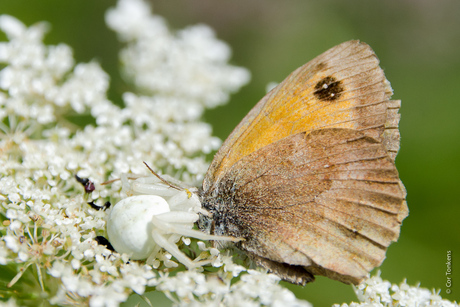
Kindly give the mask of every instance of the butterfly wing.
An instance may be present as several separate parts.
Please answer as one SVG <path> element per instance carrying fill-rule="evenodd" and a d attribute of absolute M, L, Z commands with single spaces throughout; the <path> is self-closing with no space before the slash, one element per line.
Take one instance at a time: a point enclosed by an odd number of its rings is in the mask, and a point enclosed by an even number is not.
<path fill-rule="evenodd" d="M 358 283 L 375 267 L 380 265 L 385 257 L 386 249 L 390 243 L 397 240 L 401 223 L 408 213 L 405 198 L 405 192 L 394 164 L 383 144 L 357 130 L 338 128 L 329 128 L 290 136 L 266 146 L 239 160 L 224 176 L 218 189 L 228 192 L 228 205 L 232 210 L 224 214 L 225 233 L 247 239 L 239 246 L 251 254 L 260 264 L 277 273 L 283 272 L 281 277 L 295 283 L 303 283 L 311 279 L 311 275 L 324 275 L 348 283 Z M 299 273 L 299 266 L 306 270 L 303 274 Z"/>
<path fill-rule="evenodd" d="M 216 185 L 228 169 L 240 159 L 261 148 L 285 137 L 301 132 L 310 132 L 314 130 L 334 127 L 349 128 L 361 131 L 365 134 L 383 142 L 393 160 L 399 148 L 399 134 L 398 129 L 400 101 L 389 101 L 392 90 L 381 69 L 377 58 L 369 45 L 356 41 L 348 41 L 332 48 L 293 72 L 281 83 L 266 95 L 247 115 L 229 136 L 216 155 L 204 179 L 203 190 L 209 190 Z"/>
<path fill-rule="evenodd" d="M 216 234 L 243 237 L 240 247 L 259 263 L 289 281 L 302 284 L 313 279 L 311 275 L 324 275 L 348 283 L 358 283 L 372 269 L 383 261 L 387 246 L 398 238 L 400 224 L 408 212 L 405 200 L 405 191 L 394 165 L 394 159 L 399 148 L 398 113 L 400 102 L 389 100 L 392 90 L 381 69 L 377 58 L 369 46 L 357 41 L 349 41 L 332 48 L 295 71 L 262 99 L 233 131 L 216 155 L 204 179 L 202 195 L 203 206 L 212 212 Z"/>

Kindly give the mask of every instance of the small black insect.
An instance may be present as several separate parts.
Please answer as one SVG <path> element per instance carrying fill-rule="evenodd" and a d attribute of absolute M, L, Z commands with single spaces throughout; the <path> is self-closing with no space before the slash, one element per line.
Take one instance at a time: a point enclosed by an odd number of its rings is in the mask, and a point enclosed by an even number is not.
<path fill-rule="evenodd" d="M 87 202 L 93 209 L 98 210 L 104 210 L 108 209 L 111 205 L 111 203 L 109 201 L 105 202 L 106 203 L 102 206 L 99 206 L 94 203 L 94 201 L 89 201 L 91 202 Z"/>
<path fill-rule="evenodd" d="M 103 245 L 104 246 L 111 251 L 115 251 L 115 250 L 109 241 L 103 236 L 97 236 L 95 239 L 95 240 L 99 245 Z"/>
<path fill-rule="evenodd" d="M 86 193 L 88 194 L 94 191 L 95 189 L 94 183 L 90 180 L 87 178 L 81 178 L 77 175 L 75 175 L 76 180 L 84 186 L 85 192 Z"/>

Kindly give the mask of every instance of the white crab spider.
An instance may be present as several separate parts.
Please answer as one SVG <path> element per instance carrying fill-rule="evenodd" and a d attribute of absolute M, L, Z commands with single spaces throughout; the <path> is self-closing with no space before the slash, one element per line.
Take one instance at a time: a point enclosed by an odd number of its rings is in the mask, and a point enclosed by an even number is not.
<path fill-rule="evenodd" d="M 147 259 L 147 263 L 152 263 L 162 248 L 166 250 L 189 269 L 195 268 L 210 262 L 208 261 L 193 261 L 178 248 L 176 244 L 182 236 L 192 237 L 203 240 L 211 240 L 240 241 L 237 238 L 211 235 L 192 229 L 195 222 L 199 219 L 198 213 L 209 214 L 201 206 L 197 193 L 197 188 L 188 189 L 169 184 L 163 179 L 152 176 L 137 178 L 130 183 L 126 175 L 121 177 L 124 192 L 129 196 L 116 204 L 108 215 L 107 224 L 107 234 L 112 245 L 117 252 L 128 254 L 132 260 Z M 171 182 L 175 182 L 175 179 L 164 176 Z"/>

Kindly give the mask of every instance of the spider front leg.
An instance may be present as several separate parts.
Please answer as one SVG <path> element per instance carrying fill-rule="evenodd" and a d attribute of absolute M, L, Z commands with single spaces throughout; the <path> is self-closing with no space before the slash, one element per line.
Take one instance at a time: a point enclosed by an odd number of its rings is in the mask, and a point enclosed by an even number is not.
<path fill-rule="evenodd" d="M 179 249 L 175 242 L 172 242 L 165 237 L 165 235 L 157 231 L 152 231 L 152 237 L 156 244 L 160 247 L 167 251 L 173 256 L 181 263 L 185 265 L 189 269 L 193 269 L 202 265 L 209 263 L 209 262 L 204 263 L 200 263 L 194 262 L 184 253 Z"/>
<path fill-rule="evenodd" d="M 198 214 L 194 213 L 177 211 L 172 211 L 153 216 L 152 221 L 153 225 L 162 232 L 168 234 L 178 234 L 184 236 L 196 238 L 202 240 L 217 240 L 237 242 L 242 240 L 239 238 L 232 237 L 226 236 L 220 236 L 207 234 L 201 231 L 196 230 L 192 229 L 193 224 L 198 221 L 199 217 Z"/>
<path fill-rule="evenodd" d="M 199 219 L 198 215 L 194 213 L 177 211 L 163 213 L 158 215 L 152 216 L 152 237 L 156 244 L 170 253 L 180 262 L 185 265 L 188 269 L 192 269 L 210 263 L 210 260 L 197 261 L 193 261 L 181 251 L 179 249 L 175 243 L 167 239 L 165 235 L 175 234 L 183 236 L 192 237 L 203 240 L 220 240 L 236 242 L 240 240 L 239 238 L 210 235 L 203 233 L 203 232 L 192 229 L 193 224 Z"/>

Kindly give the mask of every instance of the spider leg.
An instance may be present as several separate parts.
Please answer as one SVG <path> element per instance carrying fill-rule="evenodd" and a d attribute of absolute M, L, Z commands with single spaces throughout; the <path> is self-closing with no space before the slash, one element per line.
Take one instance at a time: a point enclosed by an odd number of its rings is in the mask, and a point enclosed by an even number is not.
<path fill-rule="evenodd" d="M 186 266 L 187 268 L 192 269 L 198 267 L 199 265 L 198 263 L 194 263 L 190 258 L 181 251 L 179 249 L 176 244 L 174 244 L 167 240 L 163 235 L 156 231 L 152 231 L 152 237 L 157 244 L 170 253 L 180 262 Z"/>
<path fill-rule="evenodd" d="M 194 222 L 198 219 L 198 215 L 196 214 L 184 212 L 169 212 L 163 214 L 152 217 L 152 222 L 155 227 L 159 229 L 164 233 L 174 233 L 203 240 L 217 240 L 237 242 L 242 240 L 241 238 L 237 238 L 228 236 L 224 236 L 210 235 L 197 230 L 192 229 L 179 225 L 174 225 L 177 223 L 187 223 Z"/>

